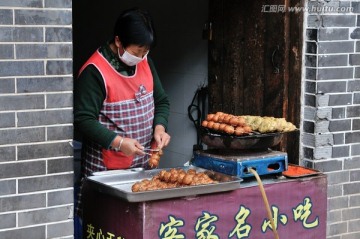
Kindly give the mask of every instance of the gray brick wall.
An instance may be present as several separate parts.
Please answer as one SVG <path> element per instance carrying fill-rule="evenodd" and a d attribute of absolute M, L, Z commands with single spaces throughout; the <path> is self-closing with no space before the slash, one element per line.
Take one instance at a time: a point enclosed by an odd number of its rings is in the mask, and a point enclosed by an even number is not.
<path fill-rule="evenodd" d="M 51 238 L 73 238 L 73 168 L 72 129 L 72 89 L 73 85 L 72 68 L 72 0 L 0 0 L 0 7 L 0 186 L 0 238 L 32 239 Z"/>
<path fill-rule="evenodd" d="M 360 197 L 360 103 L 359 99 L 360 83 L 360 1 L 331 1 L 309 0 L 305 2 L 308 9 L 303 16 L 306 20 L 304 26 L 305 35 L 304 44 L 304 100 L 303 110 L 304 114 L 302 126 L 301 145 L 301 157 L 304 165 L 315 168 L 324 172 L 328 175 L 328 206 L 327 239 L 355 239 L 360 238 L 360 219 L 359 215 Z M 332 7 L 344 7 L 337 11 Z"/>

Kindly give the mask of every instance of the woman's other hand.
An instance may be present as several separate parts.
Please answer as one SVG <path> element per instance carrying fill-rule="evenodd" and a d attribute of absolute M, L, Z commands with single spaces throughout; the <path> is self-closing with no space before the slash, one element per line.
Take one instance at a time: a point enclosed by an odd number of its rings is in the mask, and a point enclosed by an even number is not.
<path fill-rule="evenodd" d="M 144 155 L 145 153 L 143 152 L 144 148 L 137 140 L 129 138 L 124 138 L 123 144 L 121 150 L 125 155 L 129 156 L 140 155 Z"/>
<path fill-rule="evenodd" d="M 123 138 L 123 141 L 121 136 L 117 136 L 114 141 L 112 146 L 115 147 L 117 147 L 121 141 L 122 139 L 122 142 L 119 150 L 125 154 L 127 156 L 143 155 L 145 154 L 143 151 L 144 147 L 136 140 L 131 138 Z"/>
<path fill-rule="evenodd" d="M 170 142 L 171 137 L 170 136 L 168 133 L 166 133 L 164 126 L 160 125 L 156 125 L 155 127 L 154 134 L 154 138 L 157 144 L 157 147 L 161 149 L 167 146 Z"/>

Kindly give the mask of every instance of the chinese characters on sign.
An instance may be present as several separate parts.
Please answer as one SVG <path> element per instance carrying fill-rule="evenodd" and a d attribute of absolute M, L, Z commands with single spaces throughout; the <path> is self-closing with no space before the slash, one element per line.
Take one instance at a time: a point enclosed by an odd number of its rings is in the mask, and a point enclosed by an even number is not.
<path fill-rule="evenodd" d="M 319 225 L 319 219 L 317 216 L 316 218 L 313 222 L 309 222 L 307 221 L 312 212 L 311 210 L 312 206 L 312 203 L 310 198 L 306 197 L 303 202 L 303 204 L 299 204 L 293 211 L 294 220 L 297 221 L 301 221 L 303 225 L 303 227 L 309 229 L 314 228 Z"/>
<path fill-rule="evenodd" d="M 120 236 L 117 236 L 117 237 L 112 233 L 108 232 L 104 233 L 100 228 L 96 230 L 92 224 L 87 224 L 86 239 L 126 239 Z"/>
<path fill-rule="evenodd" d="M 235 227 L 229 235 L 229 238 L 232 238 L 236 233 L 236 238 L 245 238 L 249 237 L 250 233 L 252 229 L 251 225 L 247 224 L 246 221 L 251 212 L 250 209 L 247 208 L 241 205 L 239 210 L 235 217 L 236 225 Z"/>
<path fill-rule="evenodd" d="M 218 216 L 214 215 L 211 215 L 211 214 L 207 212 L 203 212 L 203 215 L 200 217 L 198 219 L 195 226 L 196 236 L 196 238 L 201 239 L 217 239 L 221 238 L 214 232 L 216 230 L 216 226 L 214 224 L 217 220 L 218 222 Z"/>
<path fill-rule="evenodd" d="M 195 237 L 197 239 L 220 239 L 220 237 L 216 231 L 217 227 L 216 223 L 222 219 L 217 215 L 207 211 L 202 211 L 201 215 L 198 216 L 195 222 L 187 222 L 179 216 L 169 215 L 165 222 L 161 222 L 158 229 L 158 239 L 184 239 L 188 237 L 185 234 L 181 232 L 181 228 L 190 223 L 195 223 L 194 227 Z M 313 229 L 319 226 L 319 216 L 312 214 L 313 203 L 310 197 L 305 197 L 302 202 L 296 205 L 291 211 L 291 215 L 284 214 L 278 206 L 272 205 L 271 207 L 274 223 L 277 230 L 280 226 L 285 227 L 290 220 L 294 223 L 301 223 L 302 227 L 306 229 Z M 249 221 L 252 216 L 252 210 L 244 205 L 240 205 L 234 216 L 234 222 L 228 234 L 228 238 L 235 238 L 239 239 L 246 238 L 251 238 L 251 234 L 254 230 L 266 233 L 273 230 L 269 219 L 264 219 L 261 224 L 261 228 L 254 228 Z M 96 228 L 91 224 L 87 224 L 86 239 L 125 239 L 125 238 L 110 232 L 105 232 L 100 228 Z"/>
<path fill-rule="evenodd" d="M 185 238 L 185 235 L 181 233 L 178 232 L 178 227 L 182 227 L 184 225 L 184 221 L 180 219 L 176 219 L 175 217 L 171 216 L 169 216 L 169 222 L 165 224 L 166 223 L 161 223 L 159 231 L 159 234 L 160 238 L 166 238 L 181 239 Z"/>
<path fill-rule="evenodd" d="M 196 237 L 198 239 L 219 239 L 219 237 L 216 233 L 216 227 L 215 223 L 219 220 L 218 216 L 212 214 L 208 212 L 203 212 L 203 215 L 199 217 L 194 228 Z M 235 238 L 239 239 L 244 238 L 250 238 L 251 232 L 254 228 L 246 221 L 251 215 L 251 210 L 243 205 L 241 205 L 234 218 L 235 222 L 234 227 L 227 237 L 230 238 Z M 311 222 L 308 221 L 312 213 L 311 209 L 312 207 L 312 203 L 310 198 L 307 197 L 294 208 L 292 216 L 295 222 L 299 222 L 302 223 L 303 227 L 307 229 L 311 229 L 316 228 L 319 224 L 319 219 L 317 215 L 315 220 Z M 183 226 L 185 223 L 182 219 L 176 218 L 173 216 L 169 216 L 169 222 L 161 224 L 159 232 L 159 239 L 170 239 L 187 238 L 183 234 L 178 232 L 179 227 Z M 272 211 L 274 218 L 275 226 L 277 229 L 279 225 L 286 226 L 288 222 L 288 215 L 282 214 L 280 213 L 280 209 L 276 206 L 272 206 Z M 270 220 L 264 220 L 260 229 L 264 234 L 268 229 L 272 231 Z"/>

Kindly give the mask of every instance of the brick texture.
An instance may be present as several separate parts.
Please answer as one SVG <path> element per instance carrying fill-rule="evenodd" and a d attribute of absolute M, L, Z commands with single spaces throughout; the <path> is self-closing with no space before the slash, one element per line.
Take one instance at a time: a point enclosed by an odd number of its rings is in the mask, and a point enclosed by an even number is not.
<path fill-rule="evenodd" d="M 360 16 L 360 1 L 331 1 L 307 0 L 306 3 L 310 10 L 313 6 L 324 11 L 309 11 L 305 13 L 304 18 L 308 20 L 305 28 L 304 51 L 304 83 L 305 89 L 303 110 L 304 114 L 303 130 L 304 134 L 301 139 L 303 147 L 302 152 L 303 164 L 325 172 L 328 176 L 328 206 L 327 239 L 345 239 L 359 238 L 359 225 L 360 185 L 360 107 L 358 99 L 360 79 Z M 343 7 L 335 11 L 325 11 L 325 7 Z M 315 96 L 316 103 L 309 103 L 309 95 Z"/>
<path fill-rule="evenodd" d="M 40 239 L 44 238 L 73 238 L 74 230 L 72 215 L 73 209 L 73 176 L 73 150 L 70 144 L 72 140 L 72 91 L 73 87 L 72 64 L 72 0 L 66 0 L 59 1 L 53 0 L 1 0 L 0 5 L 0 136 L 0 238 L 15 238 L 19 239 L 32 238 Z"/>

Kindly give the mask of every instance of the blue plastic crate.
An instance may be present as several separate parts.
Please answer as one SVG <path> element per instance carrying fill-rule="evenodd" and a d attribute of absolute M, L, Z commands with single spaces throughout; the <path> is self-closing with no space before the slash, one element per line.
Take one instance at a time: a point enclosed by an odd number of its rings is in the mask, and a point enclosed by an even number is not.
<path fill-rule="evenodd" d="M 229 175 L 237 176 L 241 178 L 246 178 L 255 176 L 249 171 L 249 168 L 252 168 L 260 175 L 278 174 L 286 170 L 288 162 L 287 154 L 283 152 L 275 151 L 257 152 L 253 154 L 251 153 L 247 153 L 243 155 L 226 155 L 214 154 L 204 151 L 195 151 L 192 160 L 191 158 L 190 164 L 199 167 L 204 168 Z"/>

